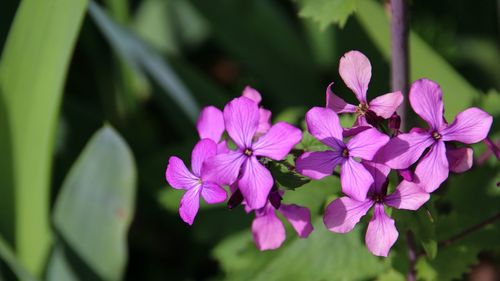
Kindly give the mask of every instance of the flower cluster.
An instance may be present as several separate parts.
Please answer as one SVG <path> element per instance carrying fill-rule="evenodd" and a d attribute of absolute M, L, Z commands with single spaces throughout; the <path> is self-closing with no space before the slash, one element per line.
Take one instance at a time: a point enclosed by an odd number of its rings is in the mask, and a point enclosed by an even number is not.
<path fill-rule="evenodd" d="M 370 253 L 385 257 L 399 236 L 394 220 L 386 214 L 384 206 L 408 210 L 416 210 L 429 200 L 430 196 L 447 178 L 450 172 L 461 173 L 472 167 L 472 149 L 467 145 L 479 142 L 486 138 L 492 123 L 492 116 L 477 108 L 470 108 L 458 114 L 452 123 L 448 124 L 443 115 L 444 108 L 440 86 L 427 78 L 413 82 L 409 94 L 409 101 L 412 108 L 428 125 L 428 129 L 414 128 L 406 133 L 399 130 L 399 117 L 396 112 L 403 101 L 403 96 L 399 91 L 382 95 L 368 102 L 367 97 L 368 85 L 371 78 L 371 66 L 369 60 L 359 51 L 350 51 L 341 58 L 339 68 L 340 77 L 354 93 L 359 102 L 357 106 L 348 103 L 332 92 L 332 83 L 326 89 L 326 107 L 314 107 L 307 112 L 305 118 L 308 132 L 330 149 L 322 151 L 303 151 L 289 170 L 315 180 L 333 175 L 338 165 L 341 186 L 344 196 L 334 200 L 326 208 L 323 220 L 326 227 L 332 232 L 343 233 L 351 231 L 364 215 L 373 207 L 373 216 L 368 225 L 365 241 Z M 300 237 L 305 239 L 313 230 L 310 211 L 306 208 L 293 204 L 288 205 L 281 202 L 285 191 L 280 189 L 268 168 L 271 163 L 283 160 L 302 139 L 302 131 L 284 121 L 271 125 L 271 112 L 260 106 L 261 96 L 254 88 L 246 87 L 241 96 L 230 101 L 222 111 L 212 106 L 204 108 L 197 123 L 200 140 L 193 148 L 190 172 L 179 158 L 172 156 L 166 170 L 166 179 L 173 188 L 186 190 L 180 204 L 179 212 L 182 219 L 191 226 L 199 207 L 200 196 L 209 204 L 224 202 L 227 197 L 224 186 L 228 186 L 231 193 L 228 205 L 232 207 L 243 203 L 246 211 L 255 213 L 252 229 L 255 243 L 260 250 L 279 248 L 285 239 L 285 228 L 276 214 L 280 212 L 290 223 Z M 337 114 L 356 114 L 356 120 L 351 128 L 342 128 Z M 394 169 L 402 178 L 395 188 L 390 189 L 388 174 Z M 224 131 L 228 137 L 223 139 Z"/>

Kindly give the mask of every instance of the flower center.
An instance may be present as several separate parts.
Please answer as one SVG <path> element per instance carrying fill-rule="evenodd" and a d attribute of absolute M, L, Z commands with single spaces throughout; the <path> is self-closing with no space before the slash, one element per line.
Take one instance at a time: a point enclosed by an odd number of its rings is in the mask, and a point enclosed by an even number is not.
<path fill-rule="evenodd" d="M 371 199 L 375 202 L 378 203 L 383 203 L 384 197 L 385 196 L 380 195 L 382 194 L 376 193 L 374 194 L 373 194 Z"/>
<path fill-rule="evenodd" d="M 244 154 L 247 156 L 252 156 L 253 152 L 251 149 L 247 148 L 244 150 Z"/>
<path fill-rule="evenodd" d="M 368 112 L 369 108 L 368 104 L 364 103 L 360 103 L 356 109 L 356 114 L 359 116 L 363 116 Z"/>
<path fill-rule="evenodd" d="M 437 140 L 441 139 L 442 136 L 436 131 L 432 133 L 432 137 L 436 140 Z"/>
<path fill-rule="evenodd" d="M 345 158 L 349 157 L 349 152 L 347 148 L 344 148 L 342 152 L 342 156 Z"/>

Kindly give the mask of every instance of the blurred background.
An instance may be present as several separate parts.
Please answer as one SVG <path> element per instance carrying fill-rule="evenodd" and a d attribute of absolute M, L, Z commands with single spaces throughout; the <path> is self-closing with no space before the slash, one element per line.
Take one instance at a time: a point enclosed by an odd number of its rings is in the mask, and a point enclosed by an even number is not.
<path fill-rule="evenodd" d="M 315 223 L 316 231 L 307 242 L 299 240 L 291 229 L 287 228 L 287 242 L 280 250 L 260 253 L 254 248 L 249 230 L 253 216 L 239 208 L 229 211 L 225 205 L 203 205 L 193 226 L 189 227 L 179 217 L 177 210 L 182 192 L 168 188 L 164 175 L 168 157 L 176 155 L 188 162 L 191 149 L 198 139 L 194 125 L 199 111 L 203 106 L 214 105 L 220 108 L 249 84 L 263 95 L 263 106 L 272 110 L 274 120 L 285 120 L 299 125 L 306 108 L 324 104 L 325 87 L 333 80 L 335 92 L 353 102 L 354 98 L 338 75 L 338 62 L 343 53 L 352 49 L 360 50 L 370 58 L 373 70 L 368 96 L 373 97 L 390 91 L 389 62 L 390 55 L 386 3 L 372 0 L 354 1 L 331 1 L 354 6 L 356 11 L 350 16 L 327 11 L 321 16 L 314 6 L 326 1 L 252 0 L 107 0 L 88 3 L 67 67 L 62 97 L 54 126 L 53 152 L 50 156 L 48 207 L 53 213 L 62 187 L 74 183 L 65 179 L 93 135 L 105 125 L 123 138 L 117 141 L 129 147 L 133 157 L 131 170 L 137 177 L 129 195 L 131 216 L 122 264 L 116 270 L 117 279 L 138 280 L 401 280 L 406 273 L 406 256 L 402 226 L 399 241 L 389 259 L 379 259 L 369 255 L 363 244 L 363 226 L 343 238 L 325 231 L 320 220 Z M 482 106 L 495 116 L 494 131 L 498 140 L 500 73 L 500 1 L 423 0 L 410 2 L 412 80 L 426 76 L 441 84 L 445 93 L 445 106 L 449 120 L 458 112 L 473 104 Z M 498 182 L 500 165 L 490 158 L 482 168 L 450 180 L 450 189 L 438 193 L 429 208 L 437 222 L 432 231 L 435 240 L 479 222 L 498 211 L 499 193 L 494 183 Z M 497 223 L 491 231 L 472 235 L 459 247 L 437 252 L 437 257 L 419 261 L 419 277 L 423 280 L 499 280 L 500 243 L 492 238 L 499 233 Z M 340 193 L 337 179 L 327 179 L 290 192 L 284 199 L 308 206 L 317 218 L 324 204 Z M 1 188 L 2 204 L 0 232 L 15 253 L 19 232 L 5 217 L 15 218 L 15 210 L 28 207 L 13 206 L 14 185 L 7 186 L 4 178 Z M 93 266 L 66 241 L 61 241 L 61 246 L 77 280 L 107 280 Z M 0 4 L 0 50 L 4 49 L 20 1 L 2 0 Z M 25 99 L 18 102 L 27 108 L 23 114 L 29 115 L 38 102 L 59 104 L 58 98 L 53 100 Z M 51 277 L 51 259 L 58 248 L 51 248 L 39 276 Z M 498 279 L 476 279 L 477 268 L 485 268 Z M 4 260 L 0 278 L 16 278 Z M 476 157 L 486 149 L 483 144 L 476 146 Z M 59 241 L 58 218 L 53 241 Z M 56 48 L 51 50 L 55 58 L 64 52 Z M 4 52 L 2 70 L 6 72 L 7 59 Z M 100 205 L 112 202 L 95 198 Z M 32 84 L 28 75 L 21 83 Z M 88 160 L 98 166 L 100 159 Z M 37 236 L 37 231 L 24 236 Z M 70 280 L 58 275 L 58 280 Z"/>

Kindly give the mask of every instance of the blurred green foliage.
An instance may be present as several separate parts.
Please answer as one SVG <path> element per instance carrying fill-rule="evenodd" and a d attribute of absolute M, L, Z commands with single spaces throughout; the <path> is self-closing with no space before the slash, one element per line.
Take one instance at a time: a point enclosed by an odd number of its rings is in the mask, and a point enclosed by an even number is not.
<path fill-rule="evenodd" d="M 479 263 L 500 264 L 499 223 L 492 224 L 445 247 L 439 243 L 497 213 L 500 191 L 496 186 L 500 179 L 500 164 L 492 159 L 462 175 L 454 175 L 418 213 L 393 211 L 400 237 L 387 260 L 370 256 L 362 242 L 366 223 L 347 235 L 330 234 L 322 225 L 321 216 L 324 205 L 340 195 L 339 181 L 333 177 L 308 183 L 285 172 L 281 183 L 290 189 L 283 199 L 312 209 L 315 230 L 309 239 L 301 240 L 287 225 L 287 242 L 277 251 L 257 252 L 249 231 L 252 215 L 239 208 L 230 211 L 224 206 L 203 205 L 193 227 L 186 226 L 176 214 L 180 193 L 165 184 L 164 173 L 168 157 L 173 154 L 187 160 L 197 137 L 193 123 L 201 106 L 211 104 L 221 107 L 249 83 L 263 94 L 263 105 L 273 110 L 273 120 L 283 120 L 303 127 L 303 115 L 309 106 L 325 104 L 325 87 L 333 80 L 335 92 L 350 102 L 355 98 L 341 81 L 337 70 L 339 57 L 347 50 L 358 49 L 370 58 L 374 70 L 368 95 L 372 97 L 389 91 L 389 63 L 390 57 L 389 16 L 383 2 L 374 0 L 273 0 L 251 1 L 217 0 L 146 0 L 66 1 L 3 0 L 0 8 L 0 185 L 0 279 L 18 280 L 245 280 L 404 280 L 408 267 L 404 234 L 409 228 L 414 232 L 418 251 L 417 276 L 422 280 L 446 280 L 465 279 L 473 266 Z M 500 79 L 499 16 L 496 1 L 425 1 L 411 1 L 411 80 L 427 76 L 441 83 L 448 121 L 466 107 L 476 104 L 489 112 L 495 117 L 491 137 L 496 141 L 500 136 Z M 300 149 L 320 149 L 324 146 L 305 133 Z M 483 144 L 474 145 L 476 158 L 486 150 Z M 343 125 L 350 125 L 354 121 L 344 118 Z"/>

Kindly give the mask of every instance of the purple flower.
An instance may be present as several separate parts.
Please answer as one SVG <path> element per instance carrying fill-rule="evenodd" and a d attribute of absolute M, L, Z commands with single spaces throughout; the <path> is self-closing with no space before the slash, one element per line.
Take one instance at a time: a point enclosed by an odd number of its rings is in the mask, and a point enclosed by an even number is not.
<path fill-rule="evenodd" d="M 272 116 L 271 111 L 268 110 L 262 107 L 259 107 L 259 124 L 256 133 L 257 137 L 265 133 L 270 129 L 271 125 L 271 120 L 270 122 L 271 114 Z M 246 97 L 254 101 L 258 104 L 259 106 L 262 99 L 262 98 L 259 92 L 255 89 L 247 85 L 243 91 L 242 96 Z"/>
<path fill-rule="evenodd" d="M 311 223 L 311 217 L 309 209 L 293 204 L 290 205 L 273 202 L 272 201 L 271 195 L 277 195 L 277 200 L 280 202 L 281 198 L 278 192 L 271 192 L 269 200 L 264 207 L 255 211 L 255 217 L 252 224 L 252 228 L 253 238 L 257 247 L 260 251 L 275 249 L 279 248 L 285 240 L 286 236 L 284 226 L 282 222 L 277 216 L 277 211 L 279 211 L 292 226 L 301 238 L 307 238 L 313 230 L 313 227 Z"/>
<path fill-rule="evenodd" d="M 399 209 L 416 210 L 428 200 L 430 195 L 422 190 L 418 185 L 412 182 L 402 181 L 392 194 L 386 196 L 387 180 L 387 176 L 390 172 L 390 168 L 382 164 L 362 161 L 364 166 L 370 172 L 374 179 L 374 184 L 370 187 L 369 196 L 364 200 L 359 200 L 349 197 L 342 197 L 335 200 L 328 205 L 324 217 L 324 224 L 330 231 L 338 233 L 345 233 L 350 232 L 365 214 L 374 206 L 373 216 L 368 226 L 365 238 L 365 242 L 370 252 L 375 255 L 380 256 L 387 256 L 390 249 L 396 241 L 398 237 L 398 232 L 395 226 L 395 222 L 384 212 L 384 204 L 390 207 Z"/>
<path fill-rule="evenodd" d="M 377 116 L 386 119 L 390 118 L 403 101 L 403 97 L 400 91 L 386 94 L 378 97 L 368 103 L 366 95 L 371 76 L 371 64 L 367 57 L 359 51 L 349 51 L 341 58 L 339 66 L 339 73 L 345 83 L 354 93 L 359 102 L 358 106 L 353 105 L 346 102 L 331 91 L 331 84 L 327 87 L 326 100 L 326 105 L 337 113 L 355 113 L 357 116 L 356 122 L 354 126 L 371 126 L 366 118 L 372 112 Z"/>
<path fill-rule="evenodd" d="M 166 178 L 168 182 L 173 188 L 186 190 L 181 200 L 179 210 L 180 215 L 184 222 L 192 225 L 199 208 L 200 194 L 208 204 L 213 204 L 223 202 L 226 198 L 226 191 L 216 183 L 208 179 L 207 175 L 207 171 L 203 166 L 205 160 L 216 155 L 217 149 L 217 144 L 210 139 L 203 139 L 196 144 L 192 152 L 191 167 L 192 165 L 192 174 L 186 167 L 182 160 L 174 156 L 170 157 L 166 172 Z"/>
<path fill-rule="evenodd" d="M 224 140 L 221 141 L 222 134 L 224 133 L 225 129 L 223 114 L 219 109 L 213 106 L 208 106 L 203 108 L 197 121 L 196 127 L 201 140 L 207 138 L 213 140 L 217 145 L 217 153 L 226 153 L 228 150 L 227 146 L 227 142 Z"/>
<path fill-rule="evenodd" d="M 342 139 L 342 129 L 337 114 L 329 108 L 314 107 L 306 113 L 306 121 L 308 130 L 311 134 L 323 143 L 334 150 L 311 152 L 306 152 L 299 157 L 296 162 L 296 170 L 300 173 L 314 179 L 320 179 L 331 174 L 336 166 L 340 164 L 340 174 L 342 189 L 344 193 L 357 200 L 365 200 L 368 191 L 374 180 L 372 176 L 361 163 L 357 162 L 354 158 L 359 158 L 365 160 L 372 160 L 379 148 L 383 146 L 389 141 L 389 137 L 372 128 L 363 131 L 354 136 L 345 144 Z"/>
<path fill-rule="evenodd" d="M 445 147 L 446 142 L 453 141 L 469 144 L 477 143 L 486 137 L 492 124 L 492 117 L 487 113 L 477 108 L 470 108 L 458 114 L 452 124 L 448 125 L 442 116 L 444 110 L 441 90 L 438 84 L 428 79 L 422 79 L 413 83 L 409 95 L 410 103 L 414 111 L 427 122 L 429 129 L 414 128 L 408 134 L 401 134 L 391 140 L 381 151 L 381 157 L 385 159 L 385 164 L 394 169 L 403 169 L 407 168 L 418 160 L 427 148 L 430 148 L 418 164 L 415 171 L 416 180 L 428 192 L 433 192 L 448 176 L 450 168 L 456 171 L 467 169 L 467 160 L 471 164 L 471 151 L 466 149 L 451 151 Z M 458 162 L 462 167 L 455 167 L 456 163 L 453 159 L 463 159 Z M 449 160 L 447 154 L 452 157 Z"/>
<path fill-rule="evenodd" d="M 263 207 L 267 201 L 267 197 L 274 183 L 273 179 L 269 170 L 260 163 L 257 157 L 265 157 L 275 160 L 282 160 L 297 143 L 300 142 L 302 135 L 300 130 L 284 122 L 280 122 L 271 127 L 266 133 L 254 141 L 255 136 L 259 125 L 259 110 L 257 103 L 245 97 L 240 97 L 234 99 L 224 107 L 224 115 L 225 125 L 227 132 L 238 148 L 236 151 L 220 154 L 210 159 L 206 164 L 214 180 L 222 184 L 230 185 L 237 181 L 237 184 L 248 206 L 252 209 L 259 209 Z"/>

